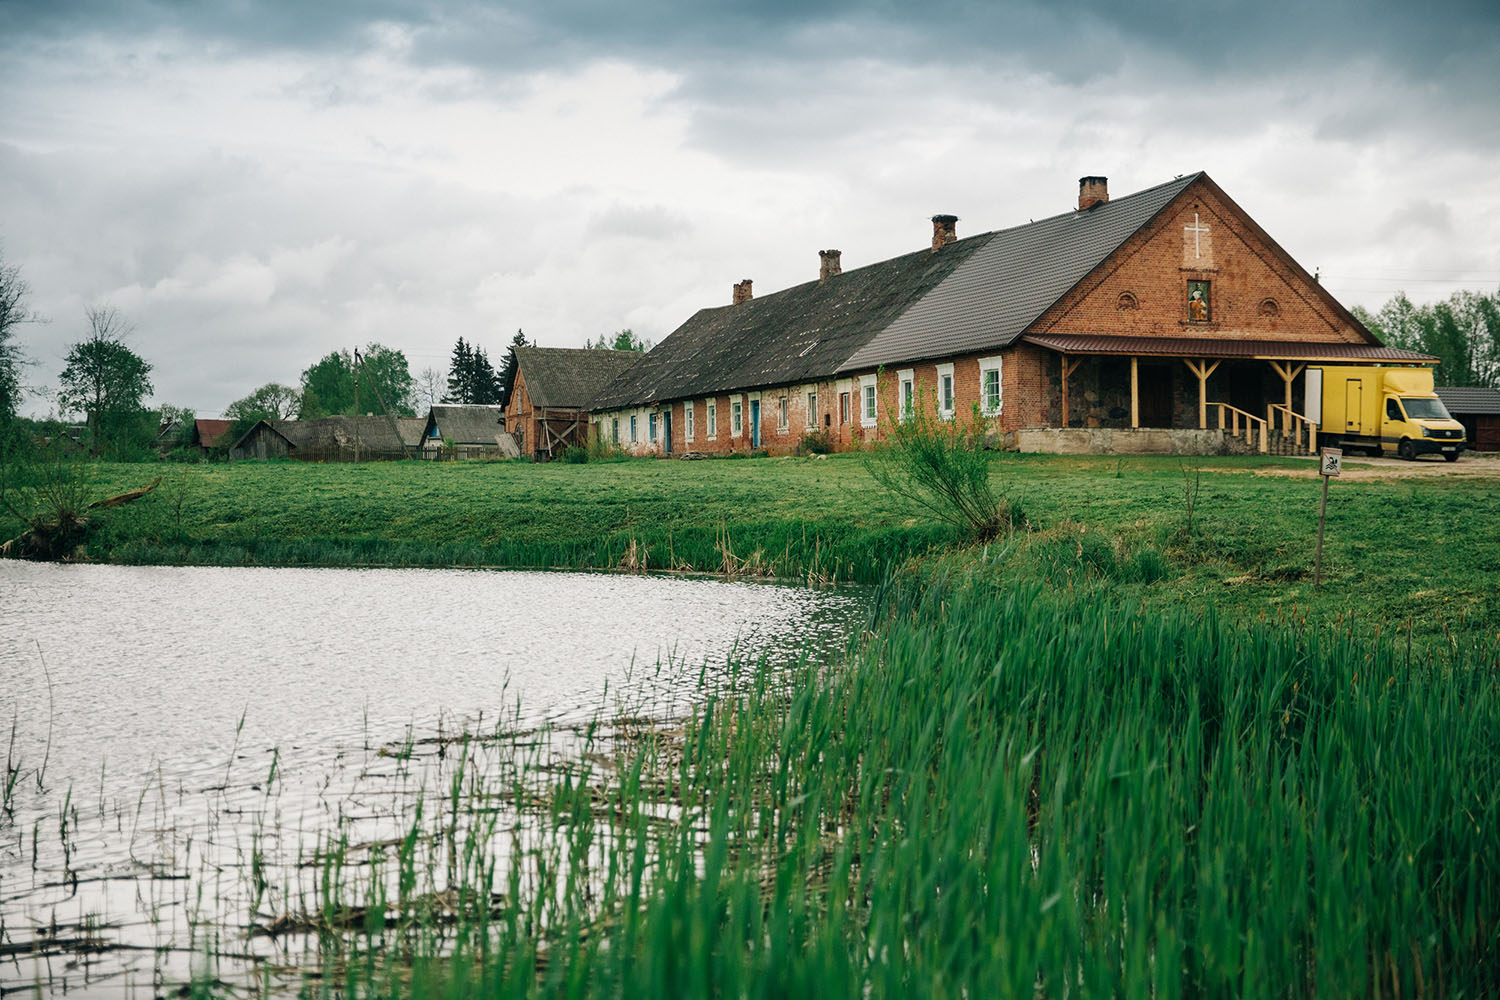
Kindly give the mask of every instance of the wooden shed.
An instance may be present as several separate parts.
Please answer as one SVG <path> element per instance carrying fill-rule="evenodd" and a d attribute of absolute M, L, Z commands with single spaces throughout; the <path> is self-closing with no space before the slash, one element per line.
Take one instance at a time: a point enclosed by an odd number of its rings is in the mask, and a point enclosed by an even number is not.
<path fill-rule="evenodd" d="M 421 418 L 394 418 L 370 416 L 334 416 L 312 420 L 260 420 L 230 447 L 230 457 L 234 459 L 264 459 L 285 457 L 308 461 L 350 461 L 393 460 L 416 456 L 424 423 Z"/>
<path fill-rule="evenodd" d="M 617 376 L 638 364 L 643 356 L 640 352 L 591 349 L 512 347 L 516 365 L 516 378 L 506 405 L 507 425 L 522 453 L 529 454 L 538 460 L 547 460 L 557 456 L 569 445 L 587 445 L 589 408 L 596 394 Z"/>
<path fill-rule="evenodd" d="M 1442 387 L 1435 390 L 1451 415 L 1464 426 L 1469 449 L 1490 452 L 1500 451 L 1500 389 L 1488 387 Z"/>

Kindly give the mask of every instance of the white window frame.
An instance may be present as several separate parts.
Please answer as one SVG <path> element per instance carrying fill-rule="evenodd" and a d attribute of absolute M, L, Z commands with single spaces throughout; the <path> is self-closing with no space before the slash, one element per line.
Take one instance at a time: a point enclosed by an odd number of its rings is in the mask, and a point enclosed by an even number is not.
<path fill-rule="evenodd" d="M 705 401 L 706 407 L 707 431 L 705 437 L 711 440 L 716 438 L 717 434 L 717 422 L 716 415 L 717 411 L 715 399 L 709 399 Z"/>
<path fill-rule="evenodd" d="M 954 375 L 954 365 L 950 363 L 937 365 L 937 404 L 939 415 L 944 419 L 950 419 L 954 416 L 956 409 L 956 387 Z"/>
<path fill-rule="evenodd" d="M 731 397 L 731 435 L 735 437 L 743 436 L 744 428 L 744 404 L 742 396 Z"/>
<path fill-rule="evenodd" d="M 872 428 L 878 425 L 878 398 L 877 377 L 874 373 L 859 377 L 859 410 L 861 427 Z"/>
<path fill-rule="evenodd" d="M 1003 412 L 1003 358 L 998 356 L 979 359 L 980 381 L 979 387 L 981 411 L 984 416 L 996 416 Z M 992 407 L 986 385 L 988 372 L 994 372 L 996 389 L 994 405 Z"/>
<path fill-rule="evenodd" d="M 620 443 L 620 423 L 618 417 L 612 417 L 612 433 L 613 443 L 617 445 Z"/>
<path fill-rule="evenodd" d="M 911 419 L 915 409 L 915 381 L 913 368 L 898 371 L 898 418 L 903 423 Z"/>
<path fill-rule="evenodd" d="M 648 414 L 649 442 L 653 444 L 657 443 L 658 439 L 659 412 L 653 411 Z"/>
<path fill-rule="evenodd" d="M 816 390 L 807 392 L 807 404 L 806 425 L 809 430 L 815 430 L 818 425 L 818 407 L 817 403 L 818 395 Z"/>
<path fill-rule="evenodd" d="M 684 402 L 685 434 L 685 441 L 689 443 L 693 442 L 695 437 L 695 405 L 693 401 L 689 400 Z"/>
<path fill-rule="evenodd" d="M 778 431 L 784 432 L 789 430 L 789 396 L 784 394 L 778 397 Z"/>
<path fill-rule="evenodd" d="M 637 416 L 635 413 L 630 416 L 630 443 L 634 444 L 638 443 Z"/>

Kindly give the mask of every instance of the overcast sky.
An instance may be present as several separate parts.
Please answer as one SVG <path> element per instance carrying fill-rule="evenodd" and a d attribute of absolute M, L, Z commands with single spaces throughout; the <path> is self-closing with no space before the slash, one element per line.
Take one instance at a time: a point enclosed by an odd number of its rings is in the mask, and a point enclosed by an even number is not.
<path fill-rule="evenodd" d="M 1105 174 L 1116 196 L 1203 169 L 1346 304 L 1375 308 L 1403 288 L 1418 302 L 1500 285 L 1500 7 L 1491 0 L 1426 4 L 1145 2 L 1123 3 L 845 2 L 693 3 L 676 0 L 474 3 L 343 0 L 199 4 L 144 0 L 0 2 L 0 255 L 21 268 L 43 322 L 20 329 L 31 383 L 52 388 L 90 303 L 116 306 L 135 327 L 131 343 L 153 365 L 157 399 L 211 414 L 266 381 L 296 382 L 301 370 L 330 350 L 375 341 L 406 351 L 413 371 L 442 366 L 460 335 L 499 357 L 518 327 L 543 346 L 572 346 L 624 327 L 658 341 L 699 308 L 728 303 L 733 282 L 751 277 L 759 295 L 816 277 L 819 248 L 841 248 L 846 270 L 927 245 L 932 213 L 958 214 L 961 237 L 1070 210 L 1081 174 Z"/>

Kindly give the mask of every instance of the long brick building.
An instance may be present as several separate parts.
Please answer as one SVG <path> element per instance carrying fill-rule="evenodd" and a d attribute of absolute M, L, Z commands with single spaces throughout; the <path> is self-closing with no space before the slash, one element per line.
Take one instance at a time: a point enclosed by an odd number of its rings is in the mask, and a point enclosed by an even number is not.
<path fill-rule="evenodd" d="M 841 450 L 877 441 L 883 424 L 915 405 L 934 405 L 944 417 L 978 410 L 1011 445 L 1040 450 L 1217 450 L 1242 440 L 1261 449 L 1281 438 L 1303 440 L 1302 375 L 1309 363 L 1431 364 L 1428 356 L 1384 347 L 1205 174 L 1197 173 L 1111 200 L 1104 177 L 1082 177 L 1076 209 L 1017 227 L 958 239 L 955 216 L 934 216 L 932 244 L 916 252 L 843 273 L 838 250 L 821 250 L 818 280 L 756 298 L 748 279 L 735 285 L 730 305 L 701 310 L 594 396 L 589 408 L 594 434 L 636 453 L 791 451 L 809 434 L 821 434 Z"/>

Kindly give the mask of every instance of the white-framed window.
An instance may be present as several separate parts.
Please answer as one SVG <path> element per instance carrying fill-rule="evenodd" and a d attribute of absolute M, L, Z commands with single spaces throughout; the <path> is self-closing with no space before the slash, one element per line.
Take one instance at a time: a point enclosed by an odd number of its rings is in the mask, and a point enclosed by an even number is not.
<path fill-rule="evenodd" d="M 612 418 L 612 439 L 615 444 L 619 444 L 620 440 L 620 425 L 619 418 Z"/>
<path fill-rule="evenodd" d="M 789 409 L 788 398 L 785 394 L 778 398 L 778 430 L 785 431 L 789 429 Z"/>
<path fill-rule="evenodd" d="M 741 436 L 743 433 L 743 403 L 741 397 L 737 397 L 731 401 L 731 433 L 735 436 Z"/>
<path fill-rule="evenodd" d="M 1002 369 L 1002 358 L 997 356 L 989 358 L 983 358 L 979 360 L 980 376 L 980 401 L 982 413 L 987 416 L 997 415 L 1002 411 L 1003 395 L 1001 375 Z"/>
<path fill-rule="evenodd" d="M 874 427 L 877 423 L 877 396 L 876 375 L 872 374 L 860 377 L 861 423 L 863 427 Z"/>
<path fill-rule="evenodd" d="M 711 439 L 716 438 L 717 432 L 716 400 L 710 399 L 706 401 L 706 415 L 707 427 L 706 438 Z"/>
<path fill-rule="evenodd" d="M 955 406 L 954 367 L 952 363 L 937 365 L 938 389 L 938 405 L 939 415 L 944 418 L 951 418 L 954 414 Z"/>
<path fill-rule="evenodd" d="M 637 427 L 637 416 L 633 414 L 630 417 L 630 443 L 634 444 L 638 442 Z"/>
<path fill-rule="evenodd" d="M 693 443 L 695 435 L 695 405 L 693 401 L 686 401 L 684 405 L 685 421 L 685 440 Z"/>
<path fill-rule="evenodd" d="M 655 443 L 658 437 L 658 415 L 655 411 L 648 415 L 649 441 Z"/>
<path fill-rule="evenodd" d="M 817 426 L 817 391 L 809 391 L 807 395 L 806 425 L 808 429 L 815 429 Z"/>
<path fill-rule="evenodd" d="M 909 419 L 913 413 L 915 404 L 914 389 L 914 370 L 906 369 L 898 372 L 899 394 L 899 419 L 904 422 Z"/>

